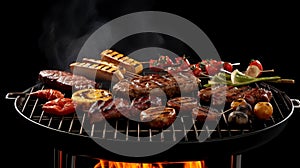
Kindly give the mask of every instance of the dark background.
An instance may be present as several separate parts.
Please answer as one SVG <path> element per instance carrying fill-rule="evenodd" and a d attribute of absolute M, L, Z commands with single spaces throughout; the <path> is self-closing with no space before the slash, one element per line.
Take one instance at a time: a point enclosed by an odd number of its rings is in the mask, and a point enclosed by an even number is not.
<path fill-rule="evenodd" d="M 153 0 L 141 1 L 128 0 L 124 1 L 91 1 L 75 1 L 70 0 L 56 1 L 19 1 L 13 1 L 3 6 L 8 9 L 6 13 L 2 14 L 4 23 L 2 27 L 5 47 L 2 57 L 2 69 L 4 86 L 1 90 L 1 97 L 3 105 L 2 114 L 2 120 L 5 124 L 2 128 L 3 147 L 9 148 L 4 154 L 6 160 L 15 167 L 53 167 L 53 147 L 49 145 L 51 140 L 38 132 L 35 128 L 22 123 L 20 117 L 14 109 L 13 101 L 4 99 L 6 93 L 22 91 L 35 84 L 38 72 L 43 69 L 60 67 L 65 64 L 65 60 L 75 55 L 87 35 L 100 25 L 114 18 L 128 13 L 145 10 L 155 10 L 173 13 L 185 18 L 196 24 L 205 32 L 217 49 L 222 60 L 233 62 L 239 62 L 244 66 L 252 58 L 259 59 L 263 64 L 265 69 L 274 69 L 276 74 L 285 78 L 295 79 L 295 84 L 286 84 L 278 86 L 288 94 L 290 98 L 300 99 L 299 71 L 298 54 L 299 37 L 297 21 L 300 20 L 297 16 L 296 4 L 271 3 L 267 4 L 256 3 L 234 4 L 205 4 L 200 1 L 198 4 L 186 1 L 165 3 Z M 297 135 L 298 129 L 299 109 L 295 109 L 284 131 L 270 142 L 262 146 L 242 154 L 242 168 L 258 167 L 271 167 L 276 168 L 297 165 L 297 150 L 299 139 Z"/>

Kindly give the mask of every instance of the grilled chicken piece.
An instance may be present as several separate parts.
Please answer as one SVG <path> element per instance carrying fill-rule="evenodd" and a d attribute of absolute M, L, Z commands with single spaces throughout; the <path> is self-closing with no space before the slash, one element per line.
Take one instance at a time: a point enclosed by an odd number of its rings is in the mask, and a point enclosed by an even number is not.
<path fill-rule="evenodd" d="M 142 73 L 143 67 L 142 63 L 134 59 L 124 55 L 116 51 L 107 49 L 107 50 L 102 51 L 100 55 L 101 56 L 101 60 L 109 62 L 114 64 L 118 66 L 124 67 L 127 71 L 138 74 Z"/>

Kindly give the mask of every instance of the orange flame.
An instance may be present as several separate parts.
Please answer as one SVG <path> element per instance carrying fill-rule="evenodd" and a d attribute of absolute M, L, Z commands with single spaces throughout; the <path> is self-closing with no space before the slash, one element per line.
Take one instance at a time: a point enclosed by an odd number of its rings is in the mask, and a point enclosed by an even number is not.
<path fill-rule="evenodd" d="M 207 168 L 204 161 L 195 161 L 177 162 L 165 162 L 147 163 L 135 163 L 123 162 L 109 161 L 101 159 L 100 159 L 98 163 L 93 167 L 96 168 L 164 168 L 165 165 L 175 164 L 182 165 L 183 168 Z"/>

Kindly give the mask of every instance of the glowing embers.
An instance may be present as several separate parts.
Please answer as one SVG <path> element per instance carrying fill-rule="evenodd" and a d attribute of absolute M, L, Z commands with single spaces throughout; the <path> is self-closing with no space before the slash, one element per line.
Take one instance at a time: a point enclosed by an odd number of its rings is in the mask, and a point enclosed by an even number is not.
<path fill-rule="evenodd" d="M 93 167 L 96 168 L 207 168 L 204 161 L 193 161 L 175 162 L 163 162 L 145 163 L 141 163 L 125 162 L 109 161 L 101 159 L 100 159 L 98 163 Z"/>

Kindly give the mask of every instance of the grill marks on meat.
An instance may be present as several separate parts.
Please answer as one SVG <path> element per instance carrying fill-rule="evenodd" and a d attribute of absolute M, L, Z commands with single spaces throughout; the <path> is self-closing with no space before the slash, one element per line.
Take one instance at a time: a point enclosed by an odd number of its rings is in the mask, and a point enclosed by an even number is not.
<path fill-rule="evenodd" d="M 171 98 L 179 96 L 183 94 L 191 94 L 198 90 L 199 79 L 193 75 L 189 73 L 179 73 L 173 76 L 169 74 L 160 75 L 158 74 L 152 74 L 144 76 L 140 76 L 125 80 L 119 81 L 121 82 L 116 83 L 112 89 L 113 95 L 128 95 L 133 98 L 151 95 L 161 96 L 166 95 L 167 98 Z"/>
<path fill-rule="evenodd" d="M 107 101 L 98 101 L 92 104 L 88 112 L 88 115 L 89 121 L 91 124 L 105 120 L 118 119 L 124 118 L 125 116 L 129 117 L 129 113 L 130 111 L 128 102 L 123 100 L 124 99 L 111 99 Z"/>
<path fill-rule="evenodd" d="M 176 113 L 175 109 L 170 107 L 159 106 L 157 107 L 151 107 L 141 112 L 140 116 L 140 120 L 141 120 L 143 125 L 147 126 L 154 129 L 164 129 L 168 127 L 173 124 L 173 123 L 176 119 Z"/>
<path fill-rule="evenodd" d="M 123 98 L 116 98 L 105 101 L 100 100 L 92 104 L 88 112 L 88 114 L 89 120 L 91 124 L 93 123 L 100 122 L 104 120 L 115 120 L 119 119 L 126 118 L 130 119 L 134 121 L 139 121 L 141 111 L 145 110 L 149 108 L 154 107 L 161 106 L 162 104 L 161 100 L 157 97 L 152 97 L 148 96 L 150 97 L 142 97 L 134 99 L 131 102 L 129 99 Z"/>
<path fill-rule="evenodd" d="M 207 104 L 207 103 L 211 103 L 214 105 L 230 104 L 233 101 L 239 98 L 245 98 L 248 103 L 252 105 L 260 101 L 270 101 L 272 97 L 272 92 L 263 88 L 255 87 L 255 88 L 248 86 L 237 87 L 231 86 L 221 86 L 215 88 L 211 87 L 205 88 L 198 91 L 198 95 L 200 99 L 200 103 Z"/>
<path fill-rule="evenodd" d="M 49 86 L 60 90 L 67 91 L 72 91 L 72 89 L 77 90 L 92 88 L 100 88 L 100 84 L 83 76 L 73 74 L 69 72 L 57 70 L 43 70 L 39 72 L 38 80 Z"/>
<path fill-rule="evenodd" d="M 219 111 L 217 109 L 211 108 L 208 106 L 199 106 L 197 107 L 192 109 L 192 115 L 195 120 L 199 122 L 205 122 L 206 120 L 209 121 L 215 121 L 221 116 Z"/>
<path fill-rule="evenodd" d="M 184 112 L 191 112 L 193 108 L 198 106 L 199 100 L 194 97 L 177 97 L 173 98 L 167 101 L 167 106 L 171 107 L 175 109 L 178 114 L 179 111 Z"/>

